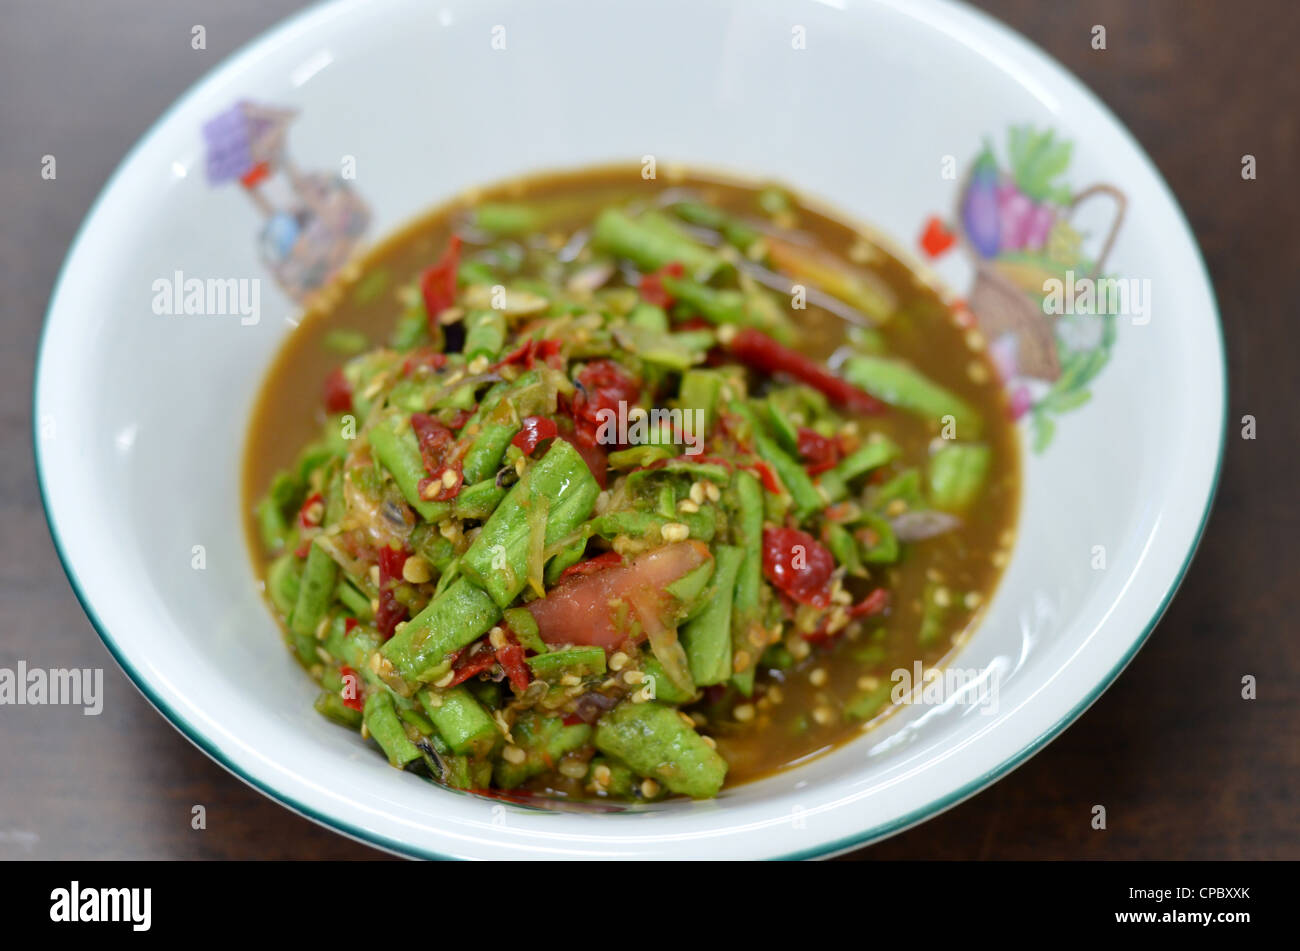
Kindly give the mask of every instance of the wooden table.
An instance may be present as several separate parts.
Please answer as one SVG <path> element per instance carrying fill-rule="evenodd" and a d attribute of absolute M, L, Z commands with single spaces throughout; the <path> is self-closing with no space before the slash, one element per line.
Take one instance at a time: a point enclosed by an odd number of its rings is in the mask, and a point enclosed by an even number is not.
<path fill-rule="evenodd" d="M 1268 3 L 986 0 L 982 5 L 1035 40 L 1091 86 L 1133 130 L 1177 193 L 1200 240 L 1217 289 L 1228 343 L 1231 419 L 1256 415 L 1259 439 L 1244 442 L 1232 426 L 1216 509 L 1195 564 L 1157 632 L 1117 684 L 1067 732 L 1014 774 L 937 819 L 853 856 L 857 858 L 1300 858 L 1296 801 L 1300 768 L 1300 644 L 1296 596 L 1300 503 L 1297 499 L 1296 306 L 1300 298 L 1299 77 L 1292 40 L 1300 31 L 1300 5 L 1283 0 Z M 71 593 L 47 535 L 33 473 L 29 429 L 32 364 L 44 308 L 66 249 L 94 197 L 124 153 L 176 96 L 229 52 L 299 6 L 292 0 L 102 0 L 45 0 L 8 10 L 0 37 L 0 280 L 5 294 L 0 474 L 0 666 L 105 667 L 106 706 L 99 718 L 65 708 L 0 707 L 0 857 L 371 858 L 379 854 L 303 820 L 243 785 L 202 755 L 153 711 L 110 660 Z M 1242 181 L 1239 164 L 1244 153 L 1257 155 L 1259 180 Z M 58 178 L 42 181 L 39 161 L 47 153 L 58 157 Z M 1089 43 L 1094 23 L 1107 26 L 1108 49 L 1095 52 Z M 1242 675 L 1258 677 L 1259 699 L 1240 699 Z M 1106 805 L 1109 829 L 1091 830 L 1091 807 Z M 191 806 L 207 807 L 207 831 L 190 829 Z M 193 24 L 207 27 L 207 51 L 190 49 Z"/>

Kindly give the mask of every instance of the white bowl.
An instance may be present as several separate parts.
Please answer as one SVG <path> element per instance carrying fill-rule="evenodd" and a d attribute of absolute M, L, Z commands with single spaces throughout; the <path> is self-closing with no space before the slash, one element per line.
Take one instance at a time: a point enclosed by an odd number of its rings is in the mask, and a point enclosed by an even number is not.
<path fill-rule="evenodd" d="M 179 101 L 127 157 L 88 216 L 55 290 L 40 351 L 35 404 L 37 459 L 52 534 L 83 605 L 114 657 L 154 705 L 199 747 L 247 782 L 305 816 L 374 845 L 411 856 L 614 858 L 819 856 L 879 839 L 948 808 L 1014 768 L 1059 733 L 1113 681 L 1155 625 L 1187 567 L 1209 509 L 1224 437 L 1225 373 L 1214 299 L 1193 238 L 1164 181 L 1116 119 L 1055 62 L 989 18 L 948 2 L 668 0 L 649 7 L 592 0 L 483 4 L 460 0 L 340 0 L 303 12 L 235 55 Z M 297 309 L 258 255 L 262 213 L 233 186 L 207 183 L 201 126 L 243 98 L 298 109 L 288 147 L 299 168 L 337 173 L 352 159 L 372 239 L 466 187 L 543 168 L 654 156 L 777 178 L 879 227 L 909 250 L 932 213 L 953 221 L 965 171 L 987 136 L 1004 166 L 1006 129 L 1025 122 L 1075 142 L 1062 182 L 1073 197 L 1098 181 L 1124 193 L 1129 212 L 1105 264 L 1110 274 L 1149 282 L 1150 321 L 1114 318 L 1119 335 L 1086 405 L 1058 415 L 1050 447 L 1026 451 L 1019 537 L 1000 588 L 955 664 L 999 677 L 997 710 L 960 703 L 910 707 L 836 752 L 703 803 L 677 803 L 607 815 L 533 810 L 450 792 L 389 768 L 378 753 L 312 711 L 313 684 L 296 668 L 258 594 L 240 524 L 239 464 L 254 394 Z M 188 277 L 261 279 L 260 319 L 156 315 L 153 300 L 177 270 Z M 976 288 L 967 242 L 939 258 L 937 273 L 962 296 Z M 1079 209 L 1095 242 L 1107 225 L 1104 200 Z"/>

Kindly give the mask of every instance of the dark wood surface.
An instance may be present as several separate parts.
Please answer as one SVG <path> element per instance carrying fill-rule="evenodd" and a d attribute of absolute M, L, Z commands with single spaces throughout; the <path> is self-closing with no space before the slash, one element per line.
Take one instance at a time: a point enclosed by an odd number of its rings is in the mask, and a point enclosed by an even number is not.
<path fill-rule="evenodd" d="M 1292 40 L 1300 31 L 1300 5 L 1284 0 L 1251 2 L 985 0 L 981 5 L 1040 44 L 1092 87 L 1136 134 L 1180 198 L 1205 254 L 1219 297 L 1228 345 L 1231 419 L 1255 415 L 1259 439 L 1245 442 L 1232 424 L 1217 505 L 1196 561 L 1164 620 L 1127 672 L 1073 727 L 1017 772 L 942 816 L 852 857 L 857 858 L 1300 858 L 1296 800 L 1300 775 L 1300 653 L 1296 594 L 1300 505 L 1297 499 L 1296 302 L 1300 300 L 1300 114 L 1300 74 Z M 41 0 L 0 6 L 0 282 L 4 297 L 0 478 L 0 666 L 105 667 L 105 711 L 97 718 L 66 708 L 0 707 L 0 857 L 369 858 L 379 854 L 301 819 L 232 778 L 183 739 L 149 706 L 114 665 L 73 598 L 48 537 L 34 477 L 29 434 L 31 371 L 44 309 L 62 257 L 93 198 L 125 152 L 172 100 L 229 52 L 299 6 L 292 0 Z M 42 181 L 39 162 L 45 153 L 58 157 L 58 180 Z M 1108 50 L 1095 52 L 1088 43 L 1095 23 L 1107 27 Z M 1257 156 L 1259 180 L 1240 179 L 1241 156 Z M 207 51 L 190 49 L 191 25 L 207 27 Z M 190 829 L 191 806 L 207 807 L 207 831 Z M 1239 697 L 1244 674 L 1258 677 L 1258 700 Z M 1091 830 L 1091 808 L 1106 805 L 1108 830 Z"/>

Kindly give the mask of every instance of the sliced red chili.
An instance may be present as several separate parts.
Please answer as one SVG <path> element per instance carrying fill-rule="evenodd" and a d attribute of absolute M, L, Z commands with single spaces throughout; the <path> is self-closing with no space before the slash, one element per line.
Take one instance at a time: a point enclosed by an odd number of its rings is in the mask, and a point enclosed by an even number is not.
<path fill-rule="evenodd" d="M 835 567 L 834 558 L 828 549 L 809 534 L 793 528 L 764 528 L 763 537 L 763 573 L 773 585 L 795 601 L 823 609 L 831 605 L 831 577 Z"/>
<path fill-rule="evenodd" d="M 558 428 L 556 423 L 551 417 L 529 416 L 522 421 L 522 427 L 512 440 L 512 444 L 522 450 L 525 455 L 531 455 L 541 441 L 553 438 L 558 435 Z"/>
<path fill-rule="evenodd" d="M 426 347 L 415 350 L 404 359 L 402 367 L 402 375 L 407 378 L 421 368 L 428 368 L 432 370 L 442 369 L 446 365 L 448 358 L 444 353 Z"/>
<path fill-rule="evenodd" d="M 455 300 L 457 275 L 462 242 L 460 236 L 453 234 L 443 255 L 436 263 L 423 272 L 420 283 L 422 295 L 431 328 L 435 325 L 439 315 L 453 304 Z"/>
<path fill-rule="evenodd" d="M 623 560 L 621 555 L 611 551 L 577 563 L 566 568 L 560 575 L 561 580 L 574 576 L 582 576 L 594 573 L 621 564 Z"/>
<path fill-rule="evenodd" d="M 757 474 L 765 490 L 774 494 L 782 493 L 783 488 L 782 484 L 768 464 L 758 459 L 750 466 Z"/>
<path fill-rule="evenodd" d="M 456 686 L 481 673 L 491 668 L 497 661 L 495 654 L 490 648 L 481 648 L 476 650 L 472 647 L 457 655 L 452 668 L 453 676 L 448 686 Z M 475 644 L 485 644 L 481 640 Z"/>
<path fill-rule="evenodd" d="M 318 492 L 309 496 L 303 503 L 298 514 L 298 521 L 301 528 L 306 529 L 316 528 L 320 526 L 323 520 L 325 507 L 323 495 Z"/>
<path fill-rule="evenodd" d="M 546 339 L 538 342 L 534 354 L 536 358 L 554 369 L 562 369 L 563 361 L 560 356 L 561 346 L 561 341 L 557 339 Z"/>
<path fill-rule="evenodd" d="M 345 637 L 350 635 L 359 625 L 359 621 L 356 618 L 350 617 L 345 619 Z"/>
<path fill-rule="evenodd" d="M 843 456 L 839 441 L 822 435 L 807 427 L 797 427 L 797 449 L 800 456 L 806 463 L 807 470 L 810 474 L 815 475 L 833 468 Z"/>
<path fill-rule="evenodd" d="M 448 501 L 458 494 L 463 483 L 462 462 L 455 452 L 456 440 L 450 428 L 432 416 L 422 413 L 414 413 L 410 418 L 412 429 L 416 435 L 423 463 L 428 476 L 420 481 L 418 488 L 422 498 L 432 501 Z M 437 492 L 426 492 L 426 487 L 437 484 Z M 445 478 L 445 472 L 453 472 L 453 478 L 449 483 Z"/>
<path fill-rule="evenodd" d="M 362 711 L 361 688 L 360 678 L 352 668 L 346 665 L 341 665 L 340 673 L 344 680 L 344 687 L 340 694 L 340 698 L 345 706 L 356 711 Z"/>
<path fill-rule="evenodd" d="M 398 623 L 404 621 L 408 615 L 408 608 L 395 598 L 394 587 L 403 580 L 402 570 L 410 553 L 405 550 L 386 545 L 378 549 L 378 558 L 380 578 L 379 585 L 379 606 L 375 619 L 376 626 L 383 640 L 391 638 Z"/>
<path fill-rule="evenodd" d="M 861 602 L 848 608 L 847 612 L 850 619 L 878 613 L 884 609 L 889 603 L 889 593 L 883 588 L 877 588 L 868 594 Z M 829 640 L 833 635 L 829 632 L 830 616 L 828 615 L 820 624 L 817 629 L 804 635 L 805 640 L 816 642 Z"/>
<path fill-rule="evenodd" d="M 323 385 L 322 396 L 324 407 L 328 413 L 350 412 L 353 408 L 351 387 L 345 376 L 341 367 L 334 369 L 326 378 Z"/>
<path fill-rule="evenodd" d="M 851 618 L 873 615 L 881 612 L 887 607 L 890 601 L 889 591 L 884 588 L 876 588 L 863 598 L 863 600 L 853 605 L 848 609 L 848 613 Z"/>
<path fill-rule="evenodd" d="M 860 413 L 880 413 L 885 406 L 869 394 L 834 375 L 817 362 L 781 344 L 762 332 L 752 328 L 745 328 L 736 333 L 730 345 L 731 352 L 737 359 L 762 372 L 769 374 L 782 373 L 799 380 L 827 395 L 834 402 Z"/>
<path fill-rule="evenodd" d="M 524 365 L 530 369 L 535 348 L 535 341 L 530 338 L 513 351 L 491 366 L 490 370 L 494 372 L 507 365 L 514 364 Z"/>
<path fill-rule="evenodd" d="M 531 672 L 525 661 L 524 648 L 515 641 L 512 634 L 507 631 L 507 643 L 497 649 L 495 653 L 496 659 L 501 666 L 514 690 L 522 693 L 528 686 L 531 681 Z"/>
<path fill-rule="evenodd" d="M 577 391 L 573 397 L 571 406 L 576 432 L 579 438 L 594 446 L 598 444 L 597 435 L 603 422 L 609 418 L 608 413 L 618 414 L 619 404 L 629 408 L 636 403 L 640 393 L 640 383 L 615 362 L 606 358 L 589 363 L 577 376 Z"/>
<path fill-rule="evenodd" d="M 683 264 L 677 261 L 672 261 L 653 272 L 642 276 L 639 283 L 639 291 L 642 298 L 646 303 L 665 309 L 672 307 L 675 301 L 663 284 L 663 277 L 682 278 L 685 272 Z"/>
<path fill-rule="evenodd" d="M 546 339 L 538 340 L 531 338 L 489 368 L 494 371 L 512 363 L 522 365 L 529 370 L 533 369 L 536 361 L 540 360 L 555 369 L 562 368 L 562 362 L 559 358 L 562 343 L 557 339 Z"/>
<path fill-rule="evenodd" d="M 450 428 L 434 417 L 424 413 L 413 413 L 410 418 L 412 429 L 416 435 L 422 458 L 427 468 L 432 468 L 441 463 L 443 451 L 456 440 Z"/>

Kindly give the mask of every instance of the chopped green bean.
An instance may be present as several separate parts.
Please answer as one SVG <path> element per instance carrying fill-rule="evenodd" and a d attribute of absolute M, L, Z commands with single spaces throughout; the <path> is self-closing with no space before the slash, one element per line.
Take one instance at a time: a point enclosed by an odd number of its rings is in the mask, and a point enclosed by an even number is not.
<path fill-rule="evenodd" d="M 528 545 L 530 533 L 529 510 L 544 498 L 549 500 L 544 537 L 546 545 L 552 545 L 566 537 L 589 516 L 600 490 L 586 463 L 570 443 L 556 439 L 546 453 L 509 492 L 490 517 L 461 560 L 461 570 L 468 577 L 482 585 L 500 607 L 506 607 L 522 592 L 527 582 Z"/>
<path fill-rule="evenodd" d="M 725 778 L 728 764 L 695 731 L 685 725 L 675 709 L 658 702 L 631 703 L 623 702 L 599 722 L 594 739 L 596 747 L 607 755 L 616 757 L 640 774 L 657 780 L 674 792 L 696 798 L 708 798 L 717 794 Z"/>
<path fill-rule="evenodd" d="M 744 552 L 740 547 L 723 545 L 714 549 L 716 568 L 713 574 L 713 595 L 703 612 L 681 629 L 681 639 L 686 652 L 692 676 L 697 685 L 704 686 L 725 682 L 732 674 L 732 641 L 731 622 L 734 590 L 737 574 L 744 559 Z"/>
<path fill-rule="evenodd" d="M 380 746 L 394 767 L 403 768 L 421 758 L 420 751 L 408 736 L 394 709 L 392 698 L 387 692 L 378 691 L 367 697 L 364 706 L 364 721 L 370 735 Z"/>

